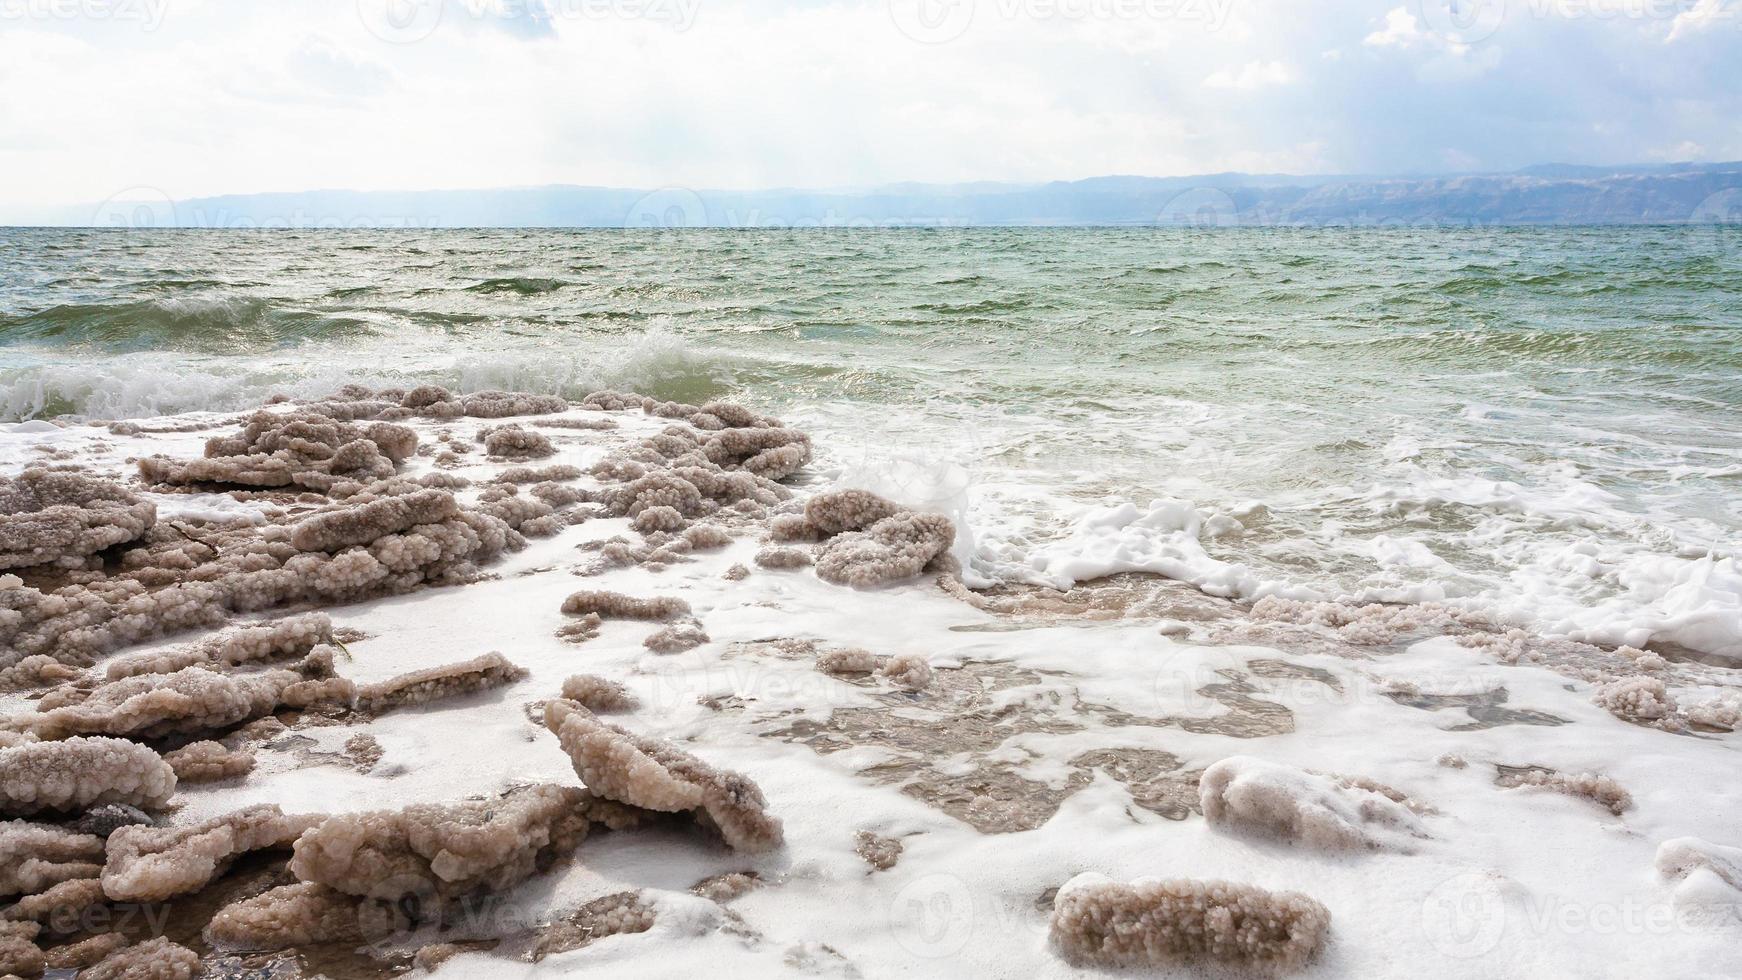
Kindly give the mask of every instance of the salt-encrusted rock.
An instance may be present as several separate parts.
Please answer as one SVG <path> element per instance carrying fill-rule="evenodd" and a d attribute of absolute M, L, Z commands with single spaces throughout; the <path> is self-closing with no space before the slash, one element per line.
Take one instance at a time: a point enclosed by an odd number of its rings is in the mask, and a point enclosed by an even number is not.
<path fill-rule="evenodd" d="M 157 738 L 173 734 L 197 734 L 221 730 L 267 714 L 276 707 L 285 688 L 304 679 L 292 670 L 276 670 L 244 675 L 229 675 L 198 667 L 188 667 L 169 674 L 144 674 L 102 684 L 78 703 L 54 708 L 23 720 L 41 739 L 59 739 L 79 735 L 108 735 L 138 738 Z"/>
<path fill-rule="evenodd" d="M 203 459 L 186 460 L 152 457 L 139 460 L 139 472 L 149 482 L 176 485 L 213 483 L 257 487 L 300 486 L 324 492 L 342 480 L 367 481 L 392 477 L 396 465 L 416 451 L 417 436 L 410 428 L 378 421 L 359 426 L 335 417 L 339 413 L 258 411 L 254 414 L 238 434 L 208 440 Z"/>
<path fill-rule="evenodd" d="M 86 939 L 47 950 L 44 955 L 45 968 L 49 970 L 81 970 L 95 965 L 111 954 L 128 945 L 129 941 L 123 932 L 101 933 Z"/>
<path fill-rule="evenodd" d="M 859 587 L 871 587 L 917 575 L 942 556 L 947 556 L 956 534 L 953 523 L 941 514 L 904 512 L 882 519 L 863 531 L 846 532 L 830 538 L 820 546 L 816 562 L 818 577 L 831 583 Z"/>
<path fill-rule="evenodd" d="M 686 522 L 683 516 L 675 507 L 660 505 L 645 508 L 631 520 L 631 526 L 634 530 L 646 534 L 658 531 L 672 532 L 682 528 Z"/>
<path fill-rule="evenodd" d="M 738 773 L 720 770 L 666 742 L 651 739 L 603 722 L 579 704 L 557 700 L 545 703 L 544 723 L 556 736 L 588 790 L 598 796 L 640 808 L 664 812 L 691 812 L 719 830 L 730 847 L 750 852 L 770 851 L 782 844 L 781 821 L 767 812 L 766 798 L 752 781 Z"/>
<path fill-rule="evenodd" d="M 221 949 L 271 951 L 317 943 L 360 940 L 359 899 L 314 882 L 299 882 L 273 889 L 222 908 L 212 918 L 203 932 L 207 942 Z"/>
<path fill-rule="evenodd" d="M 490 427 L 479 434 L 484 443 L 487 455 L 494 458 L 532 459 L 552 456 L 556 450 L 550 439 L 538 431 L 524 428 L 516 424 Z"/>
<path fill-rule="evenodd" d="M 43 675 L 38 667 L 19 672 L 32 657 L 45 656 L 62 663 L 85 665 L 102 653 L 161 634 L 222 626 L 232 615 L 296 602 L 333 603 L 407 592 L 425 585 L 471 581 L 479 575 L 477 564 L 524 545 L 524 538 L 500 518 L 465 508 L 445 519 L 387 530 L 402 524 L 449 512 L 451 494 L 402 479 L 368 484 L 348 484 L 344 501 L 317 512 L 300 526 L 304 543 L 337 550 L 304 551 L 292 543 L 293 530 L 277 524 L 225 526 L 208 530 L 195 539 L 171 529 L 156 528 L 122 554 L 122 574 L 97 574 L 84 584 L 48 593 L 25 585 L 17 576 L 0 575 L 0 685 L 36 684 Z M 163 662 L 127 666 L 163 672 L 207 662 L 206 652 L 192 648 L 171 652 Z M 380 532 L 368 542 L 345 546 L 342 542 Z"/>
<path fill-rule="evenodd" d="M 100 881 L 94 877 L 62 881 L 38 893 L 21 898 L 1 914 L 7 920 L 30 920 L 43 923 L 79 921 L 75 918 L 86 910 L 102 903 L 106 900 Z"/>
<path fill-rule="evenodd" d="M 562 687 L 562 698 L 576 702 L 596 713 L 608 713 L 630 711 L 638 706 L 638 701 L 622 684 L 596 675 L 573 675 L 564 680 Z"/>
<path fill-rule="evenodd" d="M 1663 680 L 1657 677 L 1631 676 L 1615 680 L 1601 686 L 1593 695 L 1593 702 L 1623 720 L 1637 724 L 1674 730 L 1681 727 L 1677 715 L 1678 707 L 1675 700 L 1668 692 Z"/>
<path fill-rule="evenodd" d="M 80 737 L 53 742 L 28 742 L 0 750 L 0 816 L 26 816 L 46 812 L 77 813 L 97 805 L 118 803 L 150 809 L 162 807 L 173 793 L 177 781 L 171 768 L 151 748 L 121 739 Z"/>
<path fill-rule="evenodd" d="M 892 683 L 909 690 L 919 691 L 929 686 L 934 675 L 930 663 L 924 656 L 916 654 L 899 654 L 891 657 L 882 667 L 880 671 L 884 677 Z"/>
<path fill-rule="evenodd" d="M 42 929 L 36 922 L 0 920 L 0 971 L 9 976 L 35 976 L 42 973 L 46 965 L 44 955 L 34 940 Z"/>
<path fill-rule="evenodd" d="M 428 489 L 400 496 L 391 496 L 358 505 L 316 514 L 297 524 L 291 531 L 291 544 L 302 551 L 336 552 L 348 546 L 368 544 L 387 535 L 407 531 L 419 525 L 434 524 L 459 516 L 459 507 L 451 491 Z"/>
<path fill-rule="evenodd" d="M 498 798 L 443 805 L 417 804 L 401 810 L 338 814 L 298 838 L 289 868 L 301 881 L 321 884 L 346 894 L 389 903 L 405 897 L 446 900 L 478 891 L 499 892 L 518 884 L 551 860 L 569 853 L 588 834 L 588 794 L 578 788 L 541 784 L 515 789 Z"/>
<path fill-rule="evenodd" d="M 1261 973 L 1287 972 L 1301 968 L 1321 946 L 1330 921 L 1329 911 L 1317 901 L 1296 892 L 1273 893 L 1254 886 L 1213 880 L 1154 880 L 1120 883 L 1085 873 L 1066 884 L 1056 895 L 1050 925 L 1051 944 L 1071 963 L 1084 966 L 1144 969 L 1163 969 L 1194 965 Z"/>
<path fill-rule="evenodd" d="M 202 971 L 197 953 L 161 936 L 114 952 L 93 966 L 80 973 L 80 980 L 190 980 Z"/>
<path fill-rule="evenodd" d="M 0 898 L 38 893 L 64 882 L 95 877 L 100 872 L 104 853 L 104 843 L 101 837 L 51 825 L 19 820 L 0 822 Z"/>
<path fill-rule="evenodd" d="M 653 652 L 661 654 L 674 654 L 684 652 L 709 642 L 709 638 L 701 624 L 691 621 L 672 624 L 650 635 L 643 641 L 643 645 Z"/>
<path fill-rule="evenodd" d="M 900 512 L 901 508 L 892 502 L 868 491 L 856 489 L 844 489 L 819 493 L 806 500 L 803 519 L 822 536 L 829 536 L 843 532 L 863 530 Z"/>
<path fill-rule="evenodd" d="M 1429 836 L 1405 801 L 1382 792 L 1376 784 L 1315 773 L 1246 756 L 1236 756 L 1216 762 L 1200 776 L 1199 795 L 1205 818 L 1213 827 L 1321 850 L 1368 848 L 1408 849 L 1414 839 Z"/>
<path fill-rule="evenodd" d="M 89 556 L 140 537 L 156 522 L 155 506 L 117 484 L 71 473 L 31 467 L 10 480 L 0 476 L 0 569 L 45 565 L 82 566 Z"/>
<path fill-rule="evenodd" d="M 172 673 L 189 666 L 208 663 L 234 666 L 307 655 L 317 646 L 331 640 L 331 621 L 327 614 L 317 612 L 290 616 L 271 622 L 229 630 L 210 640 L 163 652 L 119 658 L 109 663 L 105 671 L 110 681 L 149 673 Z"/>
<path fill-rule="evenodd" d="M 1504 773 L 1497 781 L 1499 785 L 1508 788 L 1539 788 L 1586 799 L 1596 803 L 1618 816 L 1632 807 L 1631 794 L 1611 777 L 1593 772 L 1573 773 L 1561 773 L 1538 768 L 1528 768 Z"/>
<path fill-rule="evenodd" d="M 418 670 L 357 688 L 357 706 L 360 711 L 377 714 L 393 708 L 419 704 L 495 688 L 519 681 L 529 675 L 526 670 L 510 662 L 500 652 L 491 652 L 466 661 Z"/>
<path fill-rule="evenodd" d="M 872 652 L 859 648 L 838 648 L 822 652 L 816 657 L 814 665 L 819 672 L 839 676 L 857 676 L 870 674 L 876 671 L 879 665 L 879 659 Z"/>
<path fill-rule="evenodd" d="M 238 856 L 252 851 L 287 847 L 305 831 L 324 820 L 320 814 L 286 815 L 275 805 L 255 805 L 190 826 L 173 828 L 126 827 L 116 830 L 108 839 L 107 857 L 101 877 L 105 893 L 114 901 L 158 901 L 199 890 L 218 876 Z"/>
<path fill-rule="evenodd" d="M 202 740 L 164 754 L 164 761 L 170 765 L 180 783 L 187 784 L 217 781 L 241 777 L 252 771 L 256 762 L 254 754 L 247 750 L 233 750 L 216 741 Z"/>
<path fill-rule="evenodd" d="M 573 593 L 563 602 L 562 611 L 570 615 L 596 614 L 604 618 L 619 618 L 653 620 L 669 619 L 689 615 L 690 607 L 684 600 L 674 597 L 653 597 L 644 599 L 606 591 L 589 590 Z"/>
<path fill-rule="evenodd" d="M 798 548 L 782 547 L 767 547 L 758 551 L 753 560 L 760 567 L 777 570 L 788 570 L 812 566 L 814 560 L 809 552 Z"/>

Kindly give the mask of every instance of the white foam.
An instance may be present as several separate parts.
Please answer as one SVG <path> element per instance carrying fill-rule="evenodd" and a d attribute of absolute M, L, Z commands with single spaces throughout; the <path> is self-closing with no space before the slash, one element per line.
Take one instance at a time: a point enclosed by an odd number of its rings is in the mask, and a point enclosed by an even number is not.
<path fill-rule="evenodd" d="M 1031 580 L 1063 590 L 1077 583 L 1124 572 L 1148 572 L 1187 582 L 1211 595 L 1243 599 L 1274 595 L 1303 599 L 1320 597 L 1313 590 L 1262 577 L 1246 566 L 1214 558 L 1207 553 L 1200 540 L 1205 521 L 1212 516 L 1181 500 L 1157 499 L 1144 510 L 1130 503 L 1088 509 L 1077 519 L 1072 533 L 1064 539 L 1038 548 L 1027 557 Z"/>

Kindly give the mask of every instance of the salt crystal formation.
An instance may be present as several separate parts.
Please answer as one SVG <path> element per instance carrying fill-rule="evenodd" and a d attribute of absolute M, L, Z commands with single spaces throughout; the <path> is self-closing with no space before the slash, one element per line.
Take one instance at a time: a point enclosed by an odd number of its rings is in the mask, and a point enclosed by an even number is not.
<path fill-rule="evenodd" d="M 170 765 L 180 784 L 192 784 L 238 778 L 252 771 L 256 762 L 254 754 L 246 750 L 232 750 L 217 741 L 202 740 L 164 754 L 164 761 Z"/>
<path fill-rule="evenodd" d="M 316 411 L 278 412 L 262 410 L 251 416 L 239 434 L 207 440 L 204 458 L 186 461 L 151 456 L 139 461 L 140 475 L 150 483 L 177 486 L 214 484 L 266 488 L 297 486 L 324 493 L 341 480 L 371 481 L 392 477 L 396 465 L 416 451 L 417 436 L 410 428 L 381 421 L 359 426 Z"/>
<path fill-rule="evenodd" d="M 356 898 L 314 882 L 299 882 L 271 889 L 259 895 L 230 904 L 214 914 L 204 931 L 205 940 L 217 948 L 271 951 L 316 943 L 360 940 L 358 902 Z"/>
<path fill-rule="evenodd" d="M 95 965 L 116 951 L 129 945 L 127 937 L 118 931 L 98 934 L 87 939 L 54 948 L 44 953 L 45 968 L 56 970 L 82 970 Z"/>
<path fill-rule="evenodd" d="M 44 923 L 52 921 L 67 922 L 86 910 L 103 903 L 106 899 L 99 880 L 92 878 L 63 881 L 37 894 L 21 898 L 4 911 L 4 917 L 14 920 L 31 920 Z"/>
<path fill-rule="evenodd" d="M 397 707 L 410 706 L 495 688 L 519 681 L 528 675 L 526 670 L 510 662 L 500 652 L 491 652 L 466 661 L 418 670 L 357 688 L 357 709 L 375 715 Z"/>
<path fill-rule="evenodd" d="M 324 818 L 319 815 L 286 815 L 276 806 L 264 803 L 192 825 L 178 828 L 125 827 L 117 830 L 108 838 L 107 857 L 101 876 L 104 892 L 114 901 L 157 901 L 195 892 L 221 875 L 235 858 L 255 850 L 285 848 Z"/>
<path fill-rule="evenodd" d="M 59 662 L 82 664 L 103 653 L 165 633 L 221 626 L 231 615 L 297 602 L 333 603 L 406 592 L 424 585 L 470 581 L 480 575 L 477 565 L 525 542 L 507 523 L 489 514 L 457 506 L 450 491 L 426 488 L 413 480 L 391 480 L 354 488 L 344 499 L 289 527 L 277 524 L 232 526 L 208 530 L 195 537 L 158 526 L 122 553 L 121 571 L 113 575 L 89 572 L 84 583 L 44 593 L 14 576 L 0 574 L 0 672 L 16 668 L 35 655 Z M 189 652 L 184 659 L 144 669 L 157 671 L 210 659 Z M 217 652 L 217 659 L 248 660 L 247 654 Z"/>
<path fill-rule="evenodd" d="M 925 657 L 915 654 L 899 654 L 889 658 L 880 671 L 885 678 L 898 686 L 915 691 L 922 690 L 931 684 L 933 673 L 930 663 Z"/>
<path fill-rule="evenodd" d="M 190 980 L 202 971 L 197 953 L 162 936 L 116 951 L 80 973 L 81 980 Z"/>
<path fill-rule="evenodd" d="M 1254 886 L 1213 880 L 1154 880 L 1120 883 L 1085 874 L 1064 885 L 1055 898 L 1050 925 L 1050 941 L 1072 965 L 1159 970 L 1194 965 L 1268 974 L 1299 970 L 1322 945 L 1331 917 L 1321 903 L 1297 892 L 1274 893 Z"/>
<path fill-rule="evenodd" d="M 1593 695 L 1593 702 L 1623 720 L 1636 724 L 1673 730 L 1680 727 L 1677 702 L 1667 692 L 1665 683 L 1657 677 L 1636 676 L 1617 679 L 1602 686 Z"/>
<path fill-rule="evenodd" d="M 162 653 L 119 658 L 108 663 L 106 672 L 110 681 L 150 673 L 172 673 L 195 664 L 243 665 L 306 655 L 317 646 L 331 641 L 331 620 L 325 613 L 309 613 L 287 617 L 270 623 L 233 629 L 207 641 Z"/>
<path fill-rule="evenodd" d="M 43 740 L 67 738 L 78 735 L 104 735 L 149 739 L 178 734 L 201 734 L 221 730 L 264 715 L 278 707 L 284 690 L 304 678 L 291 670 L 273 670 L 254 674 L 230 675 L 198 667 L 188 667 L 169 674 L 146 674 L 104 683 L 89 693 L 82 701 L 12 721 L 26 726 Z"/>
<path fill-rule="evenodd" d="M 480 432 L 479 437 L 484 444 L 487 455 L 494 458 L 525 459 L 537 459 L 553 455 L 556 450 L 549 438 L 535 430 L 523 428 L 516 423 L 486 428 Z"/>
<path fill-rule="evenodd" d="M 152 749 L 123 739 L 78 737 L 55 742 L 27 742 L 0 750 L 0 816 L 27 816 L 47 812 L 77 813 L 98 805 L 117 803 L 149 809 L 162 808 L 176 787 L 176 778 L 170 766 Z"/>
<path fill-rule="evenodd" d="M 1631 794 L 1612 778 L 1596 773 L 1563 773 L 1532 767 L 1503 772 L 1497 781 L 1498 785 L 1507 788 L 1541 788 L 1568 795 L 1588 799 L 1618 816 L 1632 807 Z"/>
<path fill-rule="evenodd" d="M 562 699 L 573 701 L 596 713 L 609 713 L 629 711 L 639 706 L 636 698 L 620 683 L 594 675 L 574 675 L 564 680 L 562 687 Z"/>
<path fill-rule="evenodd" d="M 1314 773 L 1242 755 L 1219 761 L 1204 771 L 1199 782 L 1200 803 L 1207 821 L 1216 828 L 1326 851 L 1366 848 L 1409 849 L 1411 839 L 1429 836 L 1412 810 L 1396 793 L 1386 794 L 1375 784 Z"/>
<path fill-rule="evenodd" d="M 768 547 L 758 551 L 754 558 L 755 563 L 760 567 L 777 570 L 788 570 L 812 566 L 814 560 L 808 552 L 798 548 L 782 547 Z"/>
<path fill-rule="evenodd" d="M 934 567 L 944 571 L 956 533 L 953 523 L 944 515 L 903 510 L 894 503 L 863 490 L 847 489 L 818 494 L 807 501 L 802 520 L 793 514 L 775 522 L 771 530 L 777 541 L 821 540 L 815 559 L 818 577 L 835 584 L 859 587 L 872 587 L 908 578 Z"/>
<path fill-rule="evenodd" d="M 595 614 L 603 618 L 661 620 L 690 615 L 690 607 L 684 600 L 673 597 L 656 597 L 644 599 L 607 591 L 589 590 L 574 593 L 567 597 L 561 606 L 562 612 L 572 615 Z"/>
<path fill-rule="evenodd" d="M 0 921 L 0 970 L 4 970 L 7 975 L 34 976 L 42 973 L 46 965 L 43 954 L 34 941 L 42 928 L 35 922 Z"/>
<path fill-rule="evenodd" d="M 101 837 L 55 826 L 21 820 L 0 821 L 0 898 L 39 893 L 64 882 L 94 878 L 100 873 L 104 854 L 104 842 Z"/>
<path fill-rule="evenodd" d="M 684 652 L 709 642 L 709 637 L 699 623 L 692 621 L 673 624 L 650 635 L 643 641 L 643 645 L 652 652 L 666 655 Z"/>
<path fill-rule="evenodd" d="M 39 565 L 82 567 L 90 556 L 141 537 L 156 521 L 155 505 L 114 484 L 71 473 L 32 467 L 13 479 L 0 478 L 0 570 Z"/>
<path fill-rule="evenodd" d="M 578 788 L 541 784 L 515 789 L 498 798 L 443 805 L 419 804 L 396 810 L 334 815 L 296 840 L 289 870 L 304 882 L 316 883 L 352 896 L 383 901 L 451 899 L 479 891 L 501 891 L 516 885 L 556 858 L 571 852 L 589 832 L 588 794 Z"/>
<path fill-rule="evenodd" d="M 641 736 L 603 722 L 581 705 L 558 700 L 545 703 L 544 724 L 555 734 L 583 782 L 592 794 L 636 807 L 663 812 L 690 812 L 718 830 L 731 847 L 753 853 L 771 850 L 782 844 L 781 822 L 767 811 L 767 803 L 759 788 L 745 776 L 715 768 L 668 743 Z"/>
<path fill-rule="evenodd" d="M 876 671 L 879 665 L 879 659 L 869 651 L 857 648 L 843 648 L 824 651 L 816 657 L 815 666 L 818 671 L 837 676 L 855 676 L 871 674 Z"/>

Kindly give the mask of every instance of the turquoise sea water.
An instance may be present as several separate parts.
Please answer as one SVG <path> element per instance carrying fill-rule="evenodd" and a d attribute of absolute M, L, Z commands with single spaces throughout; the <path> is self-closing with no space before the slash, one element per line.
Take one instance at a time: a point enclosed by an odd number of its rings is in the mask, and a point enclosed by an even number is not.
<path fill-rule="evenodd" d="M 1370 598 L 1462 598 L 1565 627 L 1725 602 L 1742 525 L 1742 229 L 1708 228 L 1481 229 L 965 229 L 868 231 L 116 231 L 0 229 L 0 419 L 78 415 L 106 418 L 249 407 L 275 391 L 314 396 L 348 381 L 400 384 L 412 380 L 581 394 L 607 386 L 689 401 L 734 394 L 809 428 L 826 448 L 823 468 L 903 458 L 946 469 L 966 491 L 987 574 L 1019 574 L 1025 552 L 1069 531 L 1084 505 L 1169 496 L 1239 520 L 1239 531 L 1205 537 L 1209 554 L 1330 595 Z"/>

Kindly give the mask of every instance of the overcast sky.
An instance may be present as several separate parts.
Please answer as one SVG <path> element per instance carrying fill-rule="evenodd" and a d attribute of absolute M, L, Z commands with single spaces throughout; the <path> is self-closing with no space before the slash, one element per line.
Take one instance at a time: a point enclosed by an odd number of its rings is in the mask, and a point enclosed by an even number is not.
<path fill-rule="evenodd" d="M 1310 173 L 1502 170 L 1544 161 L 1599 163 L 1742 159 L 1742 0 L 535 0 L 0 0 L 0 202 L 34 205 L 96 201 L 127 193 L 176 197 L 309 188 L 418 189 L 568 183 L 640 187 L 842 187 L 898 181 L 1047 180 L 1110 174 L 1176 175 L 1230 170 Z"/>

